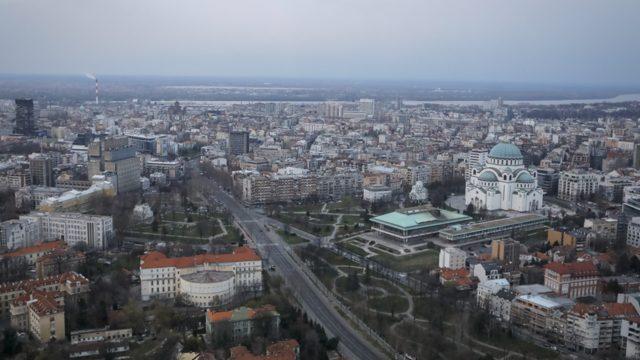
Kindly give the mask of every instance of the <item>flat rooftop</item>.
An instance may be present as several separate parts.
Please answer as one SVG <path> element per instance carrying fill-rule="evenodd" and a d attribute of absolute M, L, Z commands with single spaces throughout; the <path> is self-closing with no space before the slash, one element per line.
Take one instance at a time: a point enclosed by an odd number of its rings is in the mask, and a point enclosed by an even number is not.
<path fill-rule="evenodd" d="M 416 207 L 399 210 L 389 213 L 371 218 L 370 221 L 400 230 L 410 230 L 439 225 L 453 224 L 471 220 L 472 218 L 466 215 L 451 211 L 433 208 L 434 207 Z"/>
<path fill-rule="evenodd" d="M 529 214 L 520 216 L 489 221 L 449 227 L 440 231 L 441 233 L 445 233 L 450 235 L 471 234 L 479 231 L 508 226 L 512 226 L 531 221 L 540 221 L 548 219 L 544 216 L 535 214 Z"/>

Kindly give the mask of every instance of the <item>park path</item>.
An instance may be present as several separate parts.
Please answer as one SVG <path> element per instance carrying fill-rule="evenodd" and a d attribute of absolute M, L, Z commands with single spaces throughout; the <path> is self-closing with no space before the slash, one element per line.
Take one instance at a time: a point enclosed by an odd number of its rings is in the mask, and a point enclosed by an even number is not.
<path fill-rule="evenodd" d="M 222 237 L 227 235 L 228 233 L 227 229 L 223 222 L 222 223 L 221 219 L 217 218 L 218 223 L 222 231 L 222 233 L 215 235 L 212 238 L 214 239 Z"/>

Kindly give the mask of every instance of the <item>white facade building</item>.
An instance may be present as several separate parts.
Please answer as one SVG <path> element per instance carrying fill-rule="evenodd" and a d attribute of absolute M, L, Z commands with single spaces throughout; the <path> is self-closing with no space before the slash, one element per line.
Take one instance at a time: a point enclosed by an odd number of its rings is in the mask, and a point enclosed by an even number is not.
<path fill-rule="evenodd" d="M 597 192 L 599 187 L 600 177 L 598 174 L 591 172 L 587 172 L 583 170 L 573 170 L 571 171 L 565 171 L 561 172 L 558 185 L 558 198 L 569 201 L 574 201 L 578 200 L 582 197 L 590 195 Z"/>
<path fill-rule="evenodd" d="M 109 246 L 114 234 L 112 216 L 103 216 L 89 215 L 78 213 L 49 213 L 35 212 L 28 215 L 20 216 L 20 220 L 27 220 L 36 224 L 39 237 L 42 241 L 63 240 L 70 246 L 85 242 L 89 248 L 98 249 L 105 249 Z"/>
<path fill-rule="evenodd" d="M 451 247 L 447 247 L 440 250 L 439 257 L 439 268 L 459 269 L 465 267 L 465 263 L 467 256 L 466 252 L 458 248 Z"/>
<path fill-rule="evenodd" d="M 0 223 L 0 248 L 5 248 L 9 250 L 12 250 L 33 245 L 39 241 L 39 233 L 37 223 L 27 219 L 15 220 L 8 220 Z"/>
<path fill-rule="evenodd" d="M 374 186 L 364 187 L 363 190 L 363 200 L 373 203 L 387 200 L 391 199 L 392 195 L 392 190 L 390 187 L 381 185 L 372 185 Z"/>
<path fill-rule="evenodd" d="M 472 204 L 477 209 L 483 208 L 487 210 L 514 210 L 524 212 L 537 210 L 542 204 L 543 192 L 537 182 L 537 174 L 535 168 L 525 169 L 521 152 L 515 145 L 507 143 L 498 143 L 490 151 L 484 166 L 479 166 L 471 169 L 471 175 L 466 184 L 465 204 Z"/>
<path fill-rule="evenodd" d="M 627 236 L 626 241 L 629 246 L 640 247 L 640 217 L 633 217 L 629 223 L 627 229 Z"/>
<path fill-rule="evenodd" d="M 140 258 L 141 295 L 143 302 L 155 298 L 175 298 L 178 294 L 187 302 L 197 306 L 207 307 L 213 305 L 223 305 L 227 303 L 237 294 L 244 292 L 260 293 L 262 289 L 262 261 L 252 248 L 240 247 L 228 254 L 203 254 L 190 257 L 170 258 L 159 252 L 148 253 Z"/>

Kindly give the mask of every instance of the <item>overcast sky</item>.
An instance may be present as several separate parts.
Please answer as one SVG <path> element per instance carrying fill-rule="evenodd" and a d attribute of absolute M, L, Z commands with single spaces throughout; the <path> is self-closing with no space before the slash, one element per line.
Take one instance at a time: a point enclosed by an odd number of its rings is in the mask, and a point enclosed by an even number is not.
<path fill-rule="evenodd" d="M 640 0 L 602 0 L 305 0 L 0 0 L 0 73 L 71 74 L 86 73 L 132 75 L 182 75 L 397 79 L 472 81 L 501 81 L 545 83 L 640 84 Z"/>

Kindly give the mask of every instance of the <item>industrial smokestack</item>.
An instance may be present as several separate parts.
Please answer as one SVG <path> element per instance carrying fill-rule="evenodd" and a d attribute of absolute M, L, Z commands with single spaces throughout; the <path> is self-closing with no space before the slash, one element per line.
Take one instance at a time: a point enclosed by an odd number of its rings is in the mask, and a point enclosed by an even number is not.
<path fill-rule="evenodd" d="M 98 80 L 96 76 L 90 73 L 85 73 L 86 77 L 90 79 L 95 80 L 95 102 L 97 106 L 99 103 L 99 87 Z"/>

